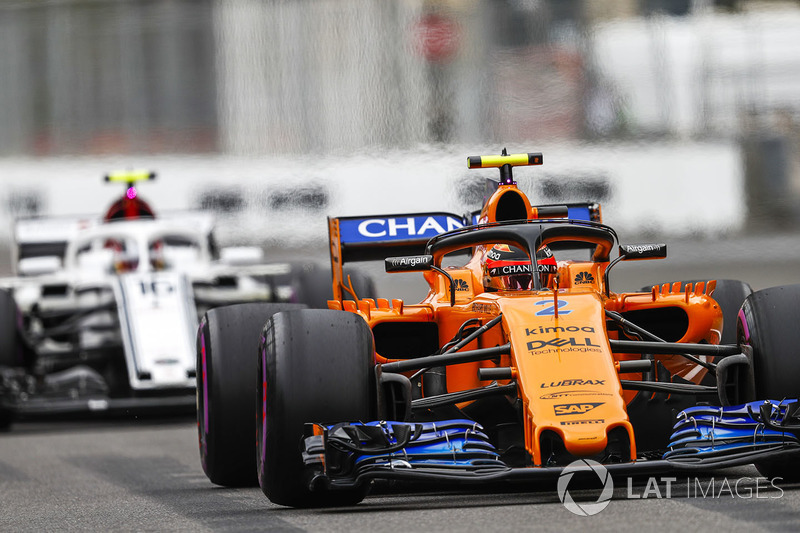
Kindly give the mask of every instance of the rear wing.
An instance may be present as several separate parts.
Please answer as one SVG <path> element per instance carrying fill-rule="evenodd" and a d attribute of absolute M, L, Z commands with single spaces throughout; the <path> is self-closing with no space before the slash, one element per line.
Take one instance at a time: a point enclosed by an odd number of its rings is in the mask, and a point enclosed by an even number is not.
<path fill-rule="evenodd" d="M 344 278 L 343 267 L 345 263 L 380 260 L 393 255 L 416 255 L 422 253 L 429 239 L 439 234 L 472 224 L 469 217 L 445 212 L 430 212 L 425 213 L 390 215 L 381 215 L 365 217 L 346 217 L 328 218 L 329 239 L 333 288 L 333 299 L 342 301 L 344 291 L 356 297 L 349 281 Z"/>
<path fill-rule="evenodd" d="M 380 215 L 364 217 L 344 217 L 328 218 L 328 223 L 333 289 L 333 299 L 341 301 L 345 292 L 356 298 L 350 283 L 343 275 L 343 265 L 347 263 L 381 260 L 391 256 L 422 255 L 429 239 L 442 233 L 479 223 L 480 210 L 463 215 L 444 212 L 433 212 L 392 215 Z M 591 202 L 560 204 L 568 206 L 568 219 L 601 222 L 600 204 Z"/>

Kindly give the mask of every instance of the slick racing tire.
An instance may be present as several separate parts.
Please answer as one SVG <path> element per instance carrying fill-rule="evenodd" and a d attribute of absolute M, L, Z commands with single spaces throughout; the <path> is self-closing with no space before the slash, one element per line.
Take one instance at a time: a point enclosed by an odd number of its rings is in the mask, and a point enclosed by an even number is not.
<path fill-rule="evenodd" d="M 20 315 L 12 294 L 8 291 L 4 289 L 0 289 L 0 366 L 11 367 L 19 367 L 23 366 L 23 354 L 18 332 Z"/>
<path fill-rule="evenodd" d="M 297 301 L 306 305 L 310 308 L 319 309 L 327 309 L 327 301 L 332 298 L 332 282 L 330 268 L 323 267 L 314 263 L 308 263 L 295 266 L 296 272 L 293 276 L 293 285 Z"/>
<path fill-rule="evenodd" d="M 800 304 L 800 284 L 774 287 L 758 291 L 749 296 L 743 305 L 739 317 L 738 327 L 740 343 L 752 346 L 756 400 L 768 399 L 778 402 L 786 398 L 800 399 L 800 358 L 797 353 L 797 348 L 800 344 Z M 781 477 L 786 481 L 800 481 L 800 464 L 789 464 L 785 461 L 779 462 L 756 462 L 755 464 L 760 473 L 769 478 Z"/>
<path fill-rule="evenodd" d="M 22 356 L 22 349 L 18 333 L 19 320 L 20 316 L 12 294 L 8 290 L 0 289 L 0 367 L 19 367 L 23 365 Z M 0 431 L 6 430 L 10 427 L 13 420 L 13 412 L 2 406 L 4 391 L 0 388 Z"/>
<path fill-rule="evenodd" d="M 332 299 L 333 295 L 332 288 L 332 280 L 330 269 L 313 263 L 309 263 L 297 267 L 298 273 L 295 279 L 295 291 L 298 302 L 306 304 L 309 308 L 328 309 L 327 301 Z M 345 269 L 344 274 L 346 285 L 348 276 L 359 299 L 372 298 L 377 297 L 373 281 L 369 276 L 360 271 L 352 269 Z M 349 300 L 353 299 L 349 292 L 343 291 L 344 299 Z"/>
<path fill-rule="evenodd" d="M 777 400 L 800 397 L 800 359 L 796 350 L 800 343 L 800 284 L 794 285 L 774 287 L 755 292 L 746 299 L 739 314 L 738 329 L 740 343 L 751 345 L 753 352 L 753 366 L 755 381 L 756 400 L 768 399 Z"/>
<path fill-rule="evenodd" d="M 208 478 L 215 484 L 225 486 L 257 486 L 254 435 L 255 424 L 253 408 L 256 402 L 255 361 L 261 329 L 270 316 L 280 311 L 301 309 L 306 306 L 296 304 L 246 303 L 211 309 L 202 317 L 197 337 L 197 413 L 199 444 L 202 466 Z"/>
<path fill-rule="evenodd" d="M 374 360 L 373 338 L 367 323 L 357 314 L 342 311 L 310 309 L 280 313 L 272 316 L 265 326 L 259 351 L 257 457 L 259 483 L 265 495 L 274 503 L 294 507 L 312 507 L 352 505 L 362 500 L 369 488 L 365 485 L 352 489 L 310 491 L 301 452 L 305 423 L 328 424 L 351 421 L 370 421 L 376 418 L 377 409 L 373 370 Z"/>
<path fill-rule="evenodd" d="M 716 287 L 712 295 L 712 297 L 719 305 L 723 313 L 723 329 L 720 344 L 735 344 L 737 341 L 737 317 L 740 309 L 744 301 L 753 291 L 749 284 L 739 280 L 725 279 L 719 279 L 716 283 Z M 680 282 L 682 291 L 687 283 L 695 284 L 700 281 L 708 282 L 708 280 L 688 280 Z M 642 290 L 646 292 L 651 290 L 651 286 L 645 286 Z M 670 285 L 675 282 L 669 282 Z"/>

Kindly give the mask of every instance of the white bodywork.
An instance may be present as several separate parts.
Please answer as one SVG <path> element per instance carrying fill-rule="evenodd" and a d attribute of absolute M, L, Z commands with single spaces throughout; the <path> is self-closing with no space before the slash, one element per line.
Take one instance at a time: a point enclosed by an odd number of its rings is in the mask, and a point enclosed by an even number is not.
<path fill-rule="evenodd" d="M 101 348 L 119 333 L 131 390 L 187 389 L 195 386 L 195 339 L 199 314 L 204 308 L 234 302 L 286 300 L 290 297 L 291 287 L 282 287 L 268 281 L 270 276 L 290 274 L 289 264 L 261 264 L 261 249 L 240 247 L 224 250 L 217 260 L 211 233 L 212 221 L 206 214 L 195 214 L 179 218 L 126 220 L 102 224 L 89 224 L 73 219 L 26 221 L 15 232 L 24 240 L 18 244 L 55 243 L 66 236 L 63 256 L 22 256 L 18 270 L 30 275 L 0 280 L 0 285 L 13 289 L 15 299 L 23 314 L 40 314 L 89 310 L 81 321 L 78 351 Z M 57 348 L 58 341 L 47 339 L 46 345 Z M 120 331 L 110 331 L 116 322 L 115 313 Z"/>

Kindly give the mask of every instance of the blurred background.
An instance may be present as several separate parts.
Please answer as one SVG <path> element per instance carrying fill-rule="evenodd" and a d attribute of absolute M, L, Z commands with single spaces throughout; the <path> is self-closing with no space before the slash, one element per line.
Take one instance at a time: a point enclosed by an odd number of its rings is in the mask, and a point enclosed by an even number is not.
<path fill-rule="evenodd" d="M 155 182 L 141 184 L 141 194 L 156 210 L 209 209 L 218 213 L 222 240 L 255 242 L 278 250 L 326 250 L 326 216 L 444 210 L 460 213 L 479 207 L 485 177 L 495 178 L 495 171 L 467 171 L 467 155 L 542 151 L 545 164 L 514 174 L 535 202 L 594 200 L 602 202 L 604 218 L 625 240 L 678 238 L 699 241 L 759 233 L 793 233 L 800 219 L 800 2 L 755 0 L 281 0 L 0 0 L 0 241 L 9 241 L 15 216 L 99 213 L 121 190 L 100 180 L 106 171 L 122 168 L 149 168 L 160 174 Z"/>

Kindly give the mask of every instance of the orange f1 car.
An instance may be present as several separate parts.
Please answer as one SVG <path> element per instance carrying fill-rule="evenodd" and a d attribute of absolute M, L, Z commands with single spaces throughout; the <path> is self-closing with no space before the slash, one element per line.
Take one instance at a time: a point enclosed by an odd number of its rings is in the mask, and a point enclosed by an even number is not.
<path fill-rule="evenodd" d="M 499 168 L 501 181 L 480 212 L 463 217 L 447 213 L 333 218 L 329 222 L 334 299 L 327 310 L 291 309 L 252 304 L 213 309 L 204 316 L 198 334 L 198 425 L 202 466 L 212 482 L 222 485 L 259 484 L 271 502 L 298 507 L 351 504 L 361 501 L 374 478 L 456 483 L 553 479 L 576 459 L 590 459 L 604 465 L 613 476 L 699 470 L 755 463 L 762 473 L 790 478 L 800 475 L 798 402 L 800 365 L 794 351 L 800 343 L 800 286 L 777 287 L 753 293 L 746 283 L 730 280 L 664 283 L 633 293 L 615 293 L 608 275 L 619 262 L 666 258 L 666 244 L 619 244 L 616 232 L 602 222 L 598 204 L 533 206 L 513 180 L 513 167 L 543 164 L 541 153 L 498 156 L 468 157 L 468 168 Z M 410 305 L 399 299 L 360 299 L 342 272 L 345 262 L 384 259 L 387 272 L 420 272 L 431 289 L 421 303 Z"/>

